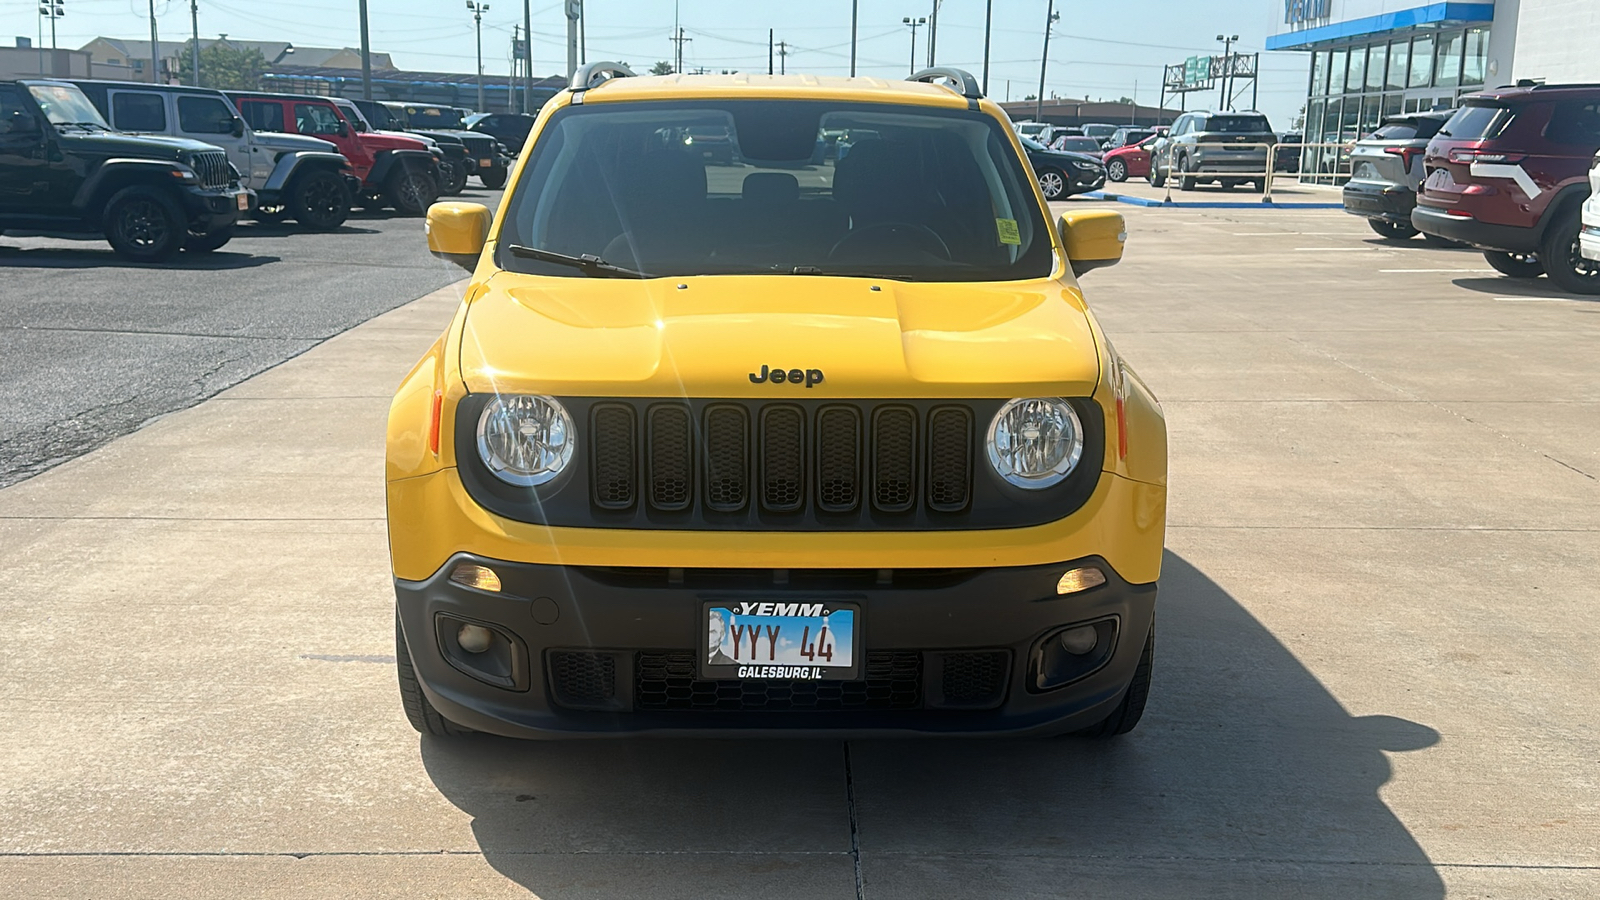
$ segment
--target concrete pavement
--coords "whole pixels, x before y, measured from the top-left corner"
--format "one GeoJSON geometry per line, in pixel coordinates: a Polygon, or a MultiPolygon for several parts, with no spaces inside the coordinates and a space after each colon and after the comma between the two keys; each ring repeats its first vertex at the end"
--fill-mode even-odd
{"type": "Polygon", "coordinates": [[[1166,403],[1174,471],[1154,689],[1144,724],[1122,741],[521,743],[492,738],[417,739],[396,700],[381,478],[383,418],[393,385],[449,319],[458,288],[438,292],[331,339],[299,357],[0,494],[0,609],[10,626],[0,669],[0,893],[21,897],[777,897],[1538,898],[1600,895],[1594,587],[1599,526],[1600,304],[1482,273],[1481,256],[1378,241],[1360,221],[1336,211],[1150,210],[1119,206],[1131,224],[1127,261],[1084,280],[1110,337],[1166,403]]]}

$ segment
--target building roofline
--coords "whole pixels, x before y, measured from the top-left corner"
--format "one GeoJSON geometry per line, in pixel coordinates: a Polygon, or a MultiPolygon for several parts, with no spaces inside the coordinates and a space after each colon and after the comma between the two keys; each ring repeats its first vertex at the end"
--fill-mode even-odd
{"type": "Polygon", "coordinates": [[[1390,12],[1269,36],[1265,43],[1266,50],[1310,50],[1367,35],[1378,34],[1410,27],[1448,24],[1467,24],[1493,21],[1495,6],[1493,2],[1458,2],[1447,0],[1418,7],[1390,12]]]}

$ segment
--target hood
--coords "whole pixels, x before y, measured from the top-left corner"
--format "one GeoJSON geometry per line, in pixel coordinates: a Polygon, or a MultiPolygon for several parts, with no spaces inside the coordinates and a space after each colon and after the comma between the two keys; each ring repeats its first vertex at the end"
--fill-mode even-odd
{"type": "Polygon", "coordinates": [[[460,139],[453,133],[445,131],[431,130],[425,130],[421,131],[405,132],[412,136],[426,138],[437,143],[461,143],[460,139]]]}
{"type": "Polygon", "coordinates": [[[433,141],[415,135],[382,131],[370,131],[354,133],[361,143],[374,152],[384,150],[426,150],[433,146],[433,141]]]}
{"type": "Polygon", "coordinates": [[[324,152],[339,152],[337,146],[332,142],[309,136],[270,132],[254,131],[253,136],[253,144],[267,149],[288,152],[301,151],[324,152]]]}
{"type": "Polygon", "coordinates": [[[220,149],[209,144],[190,139],[157,135],[104,131],[86,132],[69,128],[57,130],[58,137],[73,148],[73,152],[101,155],[109,157],[120,156],[177,160],[184,153],[220,149]]]}
{"type": "Polygon", "coordinates": [[[1000,284],[927,284],[809,276],[714,276],[644,280],[543,277],[499,272],[472,294],[462,333],[460,367],[468,390],[579,396],[613,396],[797,398],[1091,396],[1099,377],[1098,351],[1079,291],[1072,283],[1049,280],[1000,284]],[[823,381],[812,386],[752,382],[762,369],[821,370],[823,381]]]}

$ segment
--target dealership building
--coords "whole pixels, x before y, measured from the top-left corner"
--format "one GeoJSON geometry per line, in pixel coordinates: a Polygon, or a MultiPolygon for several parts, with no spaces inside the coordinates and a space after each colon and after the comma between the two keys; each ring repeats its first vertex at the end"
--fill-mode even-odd
{"type": "Polygon", "coordinates": [[[1453,106],[1460,95],[1529,78],[1548,82],[1600,82],[1600,54],[1595,51],[1596,36],[1600,34],[1600,0],[1507,0],[1419,3],[1415,0],[1277,0],[1278,32],[1267,39],[1267,50],[1311,53],[1304,125],[1307,141],[1344,142],[1373,131],[1384,115],[1453,106]]]}

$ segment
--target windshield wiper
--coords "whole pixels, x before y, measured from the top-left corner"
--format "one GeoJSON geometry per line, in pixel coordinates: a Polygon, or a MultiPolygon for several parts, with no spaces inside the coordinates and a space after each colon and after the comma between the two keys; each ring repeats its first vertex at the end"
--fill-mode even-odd
{"type": "Polygon", "coordinates": [[[645,273],[612,264],[597,256],[589,254],[571,255],[518,244],[511,244],[507,247],[513,255],[522,258],[527,258],[577,268],[589,277],[608,277],[641,279],[651,277],[645,273]]]}
{"type": "Polygon", "coordinates": [[[814,266],[794,266],[788,274],[833,277],[852,277],[870,279],[903,281],[907,282],[916,280],[912,276],[850,271],[830,271],[814,266]]]}

